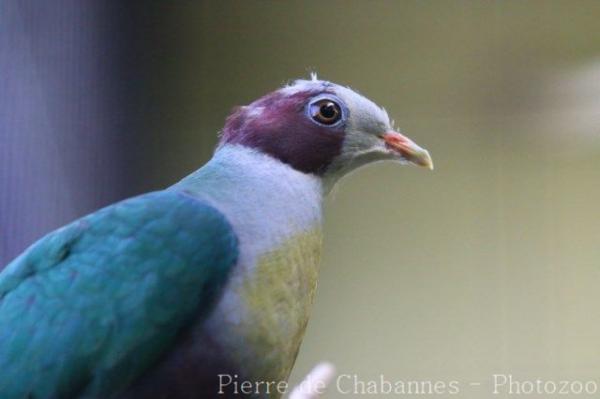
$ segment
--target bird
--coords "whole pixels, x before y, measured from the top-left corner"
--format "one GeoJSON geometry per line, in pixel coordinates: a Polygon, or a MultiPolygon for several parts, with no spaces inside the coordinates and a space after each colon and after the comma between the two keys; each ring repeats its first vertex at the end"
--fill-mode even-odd
{"type": "Polygon", "coordinates": [[[295,361],[311,311],[317,283],[322,243],[322,202],[339,179],[362,166],[382,160],[434,168],[429,153],[397,130],[385,110],[349,87],[313,77],[291,81],[245,106],[235,107],[226,120],[211,160],[170,187],[126,199],[96,211],[41,237],[0,272],[0,397],[4,399],[49,399],[68,398],[119,399],[142,398],[177,399],[221,397],[278,397],[282,394],[258,385],[251,393],[240,388],[242,382],[286,382],[295,361]]]}

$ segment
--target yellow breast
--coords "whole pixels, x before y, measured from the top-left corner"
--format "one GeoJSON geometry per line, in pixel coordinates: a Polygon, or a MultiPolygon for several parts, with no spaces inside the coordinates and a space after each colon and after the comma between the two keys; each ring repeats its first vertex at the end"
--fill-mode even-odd
{"type": "Polygon", "coordinates": [[[322,242],[321,229],[314,230],[297,235],[287,241],[277,249],[269,252],[260,257],[252,276],[247,276],[240,288],[240,296],[247,305],[247,312],[244,318],[244,327],[241,332],[245,341],[261,359],[258,366],[252,373],[257,378],[267,378],[273,380],[286,380],[293,365],[307,324],[316,288],[319,268],[322,242]]]}

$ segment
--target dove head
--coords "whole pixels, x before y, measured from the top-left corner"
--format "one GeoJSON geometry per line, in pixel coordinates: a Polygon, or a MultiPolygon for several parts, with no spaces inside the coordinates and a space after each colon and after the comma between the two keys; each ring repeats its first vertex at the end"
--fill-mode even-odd
{"type": "Polygon", "coordinates": [[[394,129],[386,111],[368,99],[349,88],[314,78],[310,80],[299,80],[266,95],[246,106],[239,107],[228,117],[221,136],[220,145],[233,144],[247,146],[271,156],[299,171],[316,175],[332,183],[351,171],[372,162],[388,160],[414,164],[432,168],[432,162],[428,152],[394,129]]]}

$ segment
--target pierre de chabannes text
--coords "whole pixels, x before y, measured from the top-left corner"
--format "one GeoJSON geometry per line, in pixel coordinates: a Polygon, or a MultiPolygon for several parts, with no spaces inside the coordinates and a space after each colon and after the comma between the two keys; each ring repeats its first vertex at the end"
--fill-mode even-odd
{"type": "MultiPolygon", "coordinates": [[[[598,394],[600,390],[600,379],[560,379],[522,378],[509,373],[492,374],[486,380],[476,381],[414,379],[398,379],[390,378],[382,374],[374,378],[362,378],[358,374],[341,374],[327,386],[323,381],[304,381],[307,387],[299,386],[304,389],[323,394],[327,389],[350,395],[403,395],[407,396],[420,395],[457,395],[464,392],[477,390],[482,393],[497,395],[532,396],[537,395],[572,395],[589,396],[598,394]]],[[[277,393],[284,394],[289,393],[292,387],[285,381],[253,381],[241,379],[237,375],[219,374],[219,394],[264,394],[277,393]]]]}

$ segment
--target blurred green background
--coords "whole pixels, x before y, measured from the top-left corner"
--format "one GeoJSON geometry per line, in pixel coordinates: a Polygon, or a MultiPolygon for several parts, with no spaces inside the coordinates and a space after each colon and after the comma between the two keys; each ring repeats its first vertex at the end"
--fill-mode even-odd
{"type": "MultiPolygon", "coordinates": [[[[127,103],[134,121],[126,125],[127,146],[119,145],[121,165],[112,176],[128,175],[127,185],[110,199],[167,186],[210,159],[218,131],[232,106],[245,104],[289,81],[316,71],[321,78],[351,86],[385,107],[403,132],[430,151],[436,167],[433,172],[383,163],[362,169],[341,182],[326,204],[324,259],[314,313],[291,380],[296,382],[319,360],[332,360],[340,373],[355,374],[366,380],[384,374],[388,379],[459,380],[462,398],[491,397],[491,374],[512,373],[515,379],[596,379],[600,385],[600,91],[600,1],[346,1],[246,1],[158,2],[132,8],[124,21],[132,21],[131,47],[118,56],[135,60],[135,68],[115,87],[136,83],[127,103]],[[482,382],[480,387],[465,386],[471,381],[482,382]]],[[[327,398],[348,397],[332,390],[327,398]]],[[[112,187],[109,178],[100,187],[112,187]]]]}
{"type": "Polygon", "coordinates": [[[600,3],[575,1],[442,2],[404,1],[389,2],[341,1],[325,2],[211,2],[172,10],[168,32],[168,72],[156,81],[152,93],[165,98],[167,108],[152,121],[157,136],[169,131],[167,152],[157,148],[156,177],[167,184],[209,157],[218,130],[231,105],[247,103],[291,78],[304,77],[313,69],[323,78],[352,86],[388,109],[404,132],[431,151],[437,169],[433,172],[389,165],[371,166],[345,179],[327,203],[324,259],[315,309],[294,375],[296,381],[322,358],[332,361],[341,373],[356,373],[363,378],[417,379],[481,381],[481,388],[464,388],[462,397],[491,397],[487,384],[493,373],[511,373],[518,379],[588,379],[600,376],[600,86],[600,3]]]}

